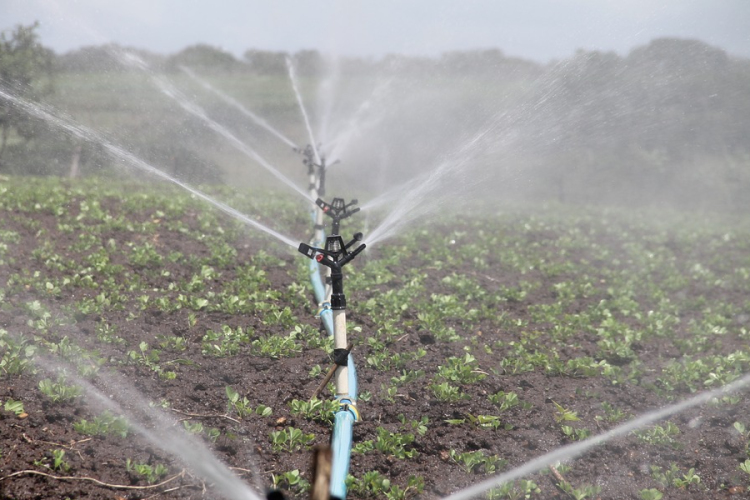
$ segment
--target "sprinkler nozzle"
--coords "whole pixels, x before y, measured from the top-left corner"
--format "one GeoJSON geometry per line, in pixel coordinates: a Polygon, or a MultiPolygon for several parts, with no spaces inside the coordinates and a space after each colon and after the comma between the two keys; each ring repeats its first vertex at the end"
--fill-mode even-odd
{"type": "Polygon", "coordinates": [[[322,211],[333,219],[332,226],[332,234],[335,235],[339,234],[340,221],[347,218],[356,213],[361,209],[358,207],[353,207],[359,202],[355,199],[347,204],[343,198],[334,198],[330,204],[325,202],[322,198],[318,198],[315,203],[322,211]]]}

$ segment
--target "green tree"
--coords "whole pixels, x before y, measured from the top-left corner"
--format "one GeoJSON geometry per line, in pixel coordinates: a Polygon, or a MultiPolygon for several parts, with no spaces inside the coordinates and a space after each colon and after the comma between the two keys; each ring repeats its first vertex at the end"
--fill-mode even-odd
{"type": "MultiPolygon", "coordinates": [[[[28,26],[18,25],[12,30],[0,31],[0,86],[7,91],[26,100],[37,101],[52,91],[52,80],[54,53],[40,44],[36,30],[40,24],[36,22],[28,26]]],[[[0,105],[0,165],[2,165],[2,157],[13,131],[21,140],[28,141],[40,132],[40,124],[6,100],[1,100],[0,105]]]]}

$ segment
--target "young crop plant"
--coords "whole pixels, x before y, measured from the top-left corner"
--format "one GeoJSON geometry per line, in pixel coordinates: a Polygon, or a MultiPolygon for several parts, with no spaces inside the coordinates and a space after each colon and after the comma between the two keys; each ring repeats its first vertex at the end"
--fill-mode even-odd
{"type": "Polygon", "coordinates": [[[347,487],[353,497],[366,498],[384,498],[388,500],[406,500],[418,497],[423,493],[425,484],[423,477],[410,475],[404,488],[397,485],[392,484],[390,480],[377,471],[371,471],[363,474],[362,478],[358,479],[352,476],[347,477],[347,487]]]}
{"type": "Polygon", "coordinates": [[[266,356],[275,359],[287,357],[291,357],[302,351],[302,346],[296,340],[296,332],[292,331],[285,337],[274,335],[259,338],[252,341],[251,346],[253,354],[262,356],[266,356]]]}
{"type": "Polygon", "coordinates": [[[271,488],[274,490],[285,489],[296,493],[302,495],[306,494],[310,489],[311,485],[308,481],[302,478],[299,469],[295,469],[295,470],[284,472],[277,475],[275,474],[271,474],[271,488]]]}
{"type": "Polygon", "coordinates": [[[249,400],[243,396],[241,397],[239,393],[230,386],[226,386],[225,390],[228,400],[229,409],[232,410],[241,418],[254,414],[264,417],[270,416],[273,413],[272,408],[262,404],[253,409],[249,400]]]}
{"type": "Polygon", "coordinates": [[[481,451],[459,453],[455,450],[451,449],[449,455],[451,459],[462,467],[467,474],[479,473],[480,469],[486,475],[493,474],[508,464],[507,460],[501,458],[496,455],[488,455],[481,451]]]}
{"type": "Polygon", "coordinates": [[[38,386],[41,392],[53,402],[69,402],[79,397],[83,394],[83,390],[79,387],[75,385],[66,385],[66,377],[60,374],[55,382],[47,378],[39,381],[38,386]]]}
{"type": "Polygon", "coordinates": [[[463,400],[470,399],[469,395],[461,391],[460,388],[452,385],[447,382],[440,383],[434,383],[430,385],[430,389],[437,400],[441,402],[454,403],[463,400]]]}
{"type": "Polygon", "coordinates": [[[575,500],[596,499],[601,490],[602,489],[598,486],[589,485],[585,484],[579,487],[573,487],[569,482],[563,482],[558,484],[558,487],[568,495],[575,500]]]}
{"type": "Polygon", "coordinates": [[[409,459],[418,455],[418,451],[412,448],[412,444],[415,440],[415,436],[410,433],[405,434],[393,433],[382,427],[377,427],[377,436],[375,440],[367,440],[357,444],[352,447],[352,451],[356,453],[366,453],[373,450],[377,450],[388,456],[392,456],[398,459],[409,459]]]}
{"type": "Polygon", "coordinates": [[[402,414],[399,414],[397,418],[401,423],[402,425],[410,427],[412,430],[421,436],[424,436],[428,430],[429,418],[426,416],[422,416],[419,420],[415,420],[407,421],[406,417],[402,414]]]}
{"type": "Polygon", "coordinates": [[[657,446],[664,446],[676,449],[683,447],[681,443],[674,438],[681,433],[679,429],[673,422],[666,422],[665,426],[656,425],[649,429],[633,432],[638,437],[640,441],[657,446]]]}
{"type": "Polygon", "coordinates": [[[26,415],[22,401],[11,399],[6,400],[4,404],[4,410],[12,413],[19,417],[26,415]]]}
{"type": "Polygon", "coordinates": [[[160,463],[152,465],[147,463],[139,463],[127,458],[126,461],[126,470],[135,476],[144,478],[148,484],[155,484],[168,473],[168,467],[160,463]]]}
{"type": "Polygon", "coordinates": [[[661,500],[663,497],[663,493],[655,488],[649,488],[647,489],[640,490],[639,495],[640,500],[661,500]]]}
{"type": "Polygon", "coordinates": [[[497,406],[499,411],[503,412],[519,406],[523,409],[528,410],[533,406],[529,403],[520,401],[517,394],[513,391],[509,392],[499,391],[499,392],[488,396],[489,401],[497,406]]]}
{"type": "Polygon", "coordinates": [[[280,431],[272,431],[270,435],[270,442],[271,440],[273,450],[277,452],[283,451],[287,451],[291,452],[303,448],[307,448],[314,442],[315,438],[314,434],[304,434],[301,430],[294,427],[288,427],[280,431]]]}
{"type": "Polygon", "coordinates": [[[482,380],[486,377],[486,373],[479,370],[477,361],[475,357],[469,353],[465,353],[463,358],[455,357],[448,358],[446,366],[439,366],[437,376],[443,380],[463,384],[472,384],[482,380]]]}
{"type": "Polygon", "coordinates": [[[291,414],[300,416],[305,419],[324,423],[333,423],[334,418],[334,414],[339,408],[339,403],[335,400],[320,400],[314,397],[311,401],[306,401],[294,399],[289,403],[291,414]]]}
{"type": "Polygon", "coordinates": [[[0,352],[2,352],[2,357],[0,357],[0,370],[5,375],[20,375],[24,373],[34,371],[32,360],[37,350],[37,346],[27,338],[21,334],[15,339],[11,338],[5,329],[0,328],[0,352]]]}
{"type": "Polygon", "coordinates": [[[90,422],[85,419],[73,424],[73,428],[78,432],[82,434],[91,436],[112,435],[126,438],[129,432],[129,427],[126,419],[121,416],[117,417],[107,410],[100,415],[96,417],[90,422]]]}
{"type": "Polygon", "coordinates": [[[541,490],[534,481],[524,479],[513,482],[506,483],[499,487],[489,490],[487,494],[488,500],[501,500],[505,499],[512,500],[528,500],[533,498],[537,498],[537,495],[541,494],[541,490]]]}
{"type": "Polygon", "coordinates": [[[173,380],[177,378],[177,373],[170,370],[164,370],[159,363],[160,359],[160,351],[156,349],[149,349],[149,345],[145,342],[141,342],[139,345],[139,351],[132,350],[127,353],[128,360],[132,363],[147,367],[162,378],[168,380],[173,380]]]}
{"type": "Polygon", "coordinates": [[[249,335],[251,331],[245,331],[241,326],[234,329],[227,325],[222,325],[221,331],[207,330],[201,341],[203,354],[219,357],[224,357],[237,354],[242,344],[246,344],[250,342],[249,335]]]}

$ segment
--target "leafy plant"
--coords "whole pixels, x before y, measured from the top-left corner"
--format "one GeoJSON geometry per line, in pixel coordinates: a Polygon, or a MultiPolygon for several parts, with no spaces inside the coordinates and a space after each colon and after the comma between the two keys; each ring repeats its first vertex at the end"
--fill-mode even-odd
{"type": "Polygon", "coordinates": [[[644,489],[639,491],[639,497],[643,500],[661,500],[663,497],[663,493],[658,490],[654,488],[650,488],[648,489],[644,489]]]}
{"type": "Polygon", "coordinates": [[[67,378],[63,375],[60,375],[54,383],[49,379],[43,379],[38,384],[40,391],[51,400],[54,402],[64,402],[71,401],[83,394],[83,390],[79,386],[65,384],[67,378]]]}
{"type": "Polygon", "coordinates": [[[126,461],[126,470],[131,473],[144,478],[148,484],[155,484],[168,473],[168,467],[163,464],[158,464],[152,465],[145,463],[141,463],[135,462],[129,458],[126,461]]]}
{"type": "Polygon", "coordinates": [[[480,450],[473,452],[469,452],[459,453],[451,449],[449,457],[464,469],[465,472],[469,474],[477,472],[480,468],[486,474],[493,474],[499,469],[508,464],[507,460],[501,458],[496,455],[487,455],[480,450]]]}
{"type": "Polygon", "coordinates": [[[635,432],[639,439],[643,442],[659,446],[665,446],[677,449],[682,447],[682,444],[674,438],[676,436],[680,434],[679,428],[672,422],[666,422],[665,426],[656,425],[650,429],[635,432]]]}
{"type": "Polygon", "coordinates": [[[284,488],[288,490],[292,490],[300,494],[304,494],[308,492],[310,488],[310,482],[302,478],[299,469],[285,472],[278,474],[272,474],[271,477],[272,488],[276,490],[284,488]]]}
{"type": "Polygon", "coordinates": [[[306,401],[294,399],[289,404],[292,415],[298,415],[308,420],[312,420],[324,423],[332,423],[335,412],[339,409],[339,403],[335,400],[320,400],[314,397],[311,401],[306,401]]]}
{"type": "Polygon", "coordinates": [[[288,427],[280,431],[271,431],[270,438],[273,449],[278,452],[285,450],[290,452],[302,448],[306,448],[313,442],[315,438],[314,434],[304,434],[301,430],[294,427],[288,427]]]}
{"type": "Polygon", "coordinates": [[[362,478],[358,479],[351,476],[347,479],[347,486],[353,497],[366,497],[385,498],[388,500],[405,500],[420,495],[424,490],[424,479],[419,476],[409,476],[405,488],[392,484],[390,480],[377,471],[371,471],[363,474],[362,478]]]}
{"type": "Polygon", "coordinates": [[[85,435],[95,436],[104,435],[114,435],[123,438],[127,437],[129,431],[129,427],[126,419],[122,416],[118,417],[108,411],[104,411],[101,415],[97,416],[90,422],[85,419],[73,424],[73,428],[78,432],[85,435]]]}

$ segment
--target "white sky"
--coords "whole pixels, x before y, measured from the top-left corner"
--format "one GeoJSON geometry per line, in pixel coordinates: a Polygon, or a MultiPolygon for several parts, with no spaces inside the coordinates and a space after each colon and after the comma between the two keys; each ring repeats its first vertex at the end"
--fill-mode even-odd
{"type": "Polygon", "coordinates": [[[616,51],[622,54],[657,37],[696,38],[722,48],[735,55],[750,57],[750,0],[334,0],[0,0],[0,31],[39,20],[42,42],[59,53],[84,46],[112,42],[166,54],[173,53],[195,43],[205,43],[228,50],[238,56],[250,48],[293,52],[303,49],[315,49],[347,55],[380,56],[389,53],[436,55],[444,51],[480,48],[499,48],[509,55],[544,61],[570,56],[576,49],[616,51]]]}

